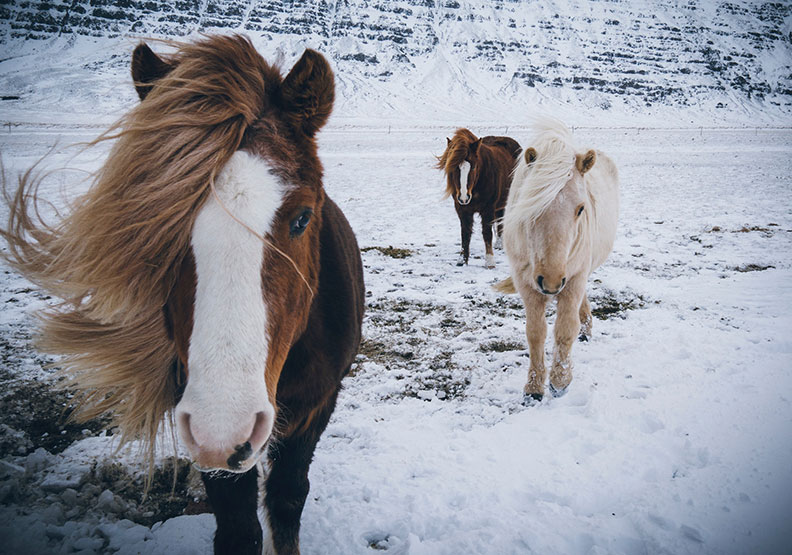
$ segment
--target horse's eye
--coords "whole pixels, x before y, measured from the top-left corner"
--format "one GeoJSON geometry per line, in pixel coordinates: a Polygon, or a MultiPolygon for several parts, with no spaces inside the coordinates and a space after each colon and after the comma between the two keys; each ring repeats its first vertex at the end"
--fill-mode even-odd
{"type": "Polygon", "coordinates": [[[312,212],[310,208],[305,208],[300,212],[298,216],[291,221],[290,226],[290,236],[293,238],[302,235],[309,223],[312,215],[312,212]]]}
{"type": "Polygon", "coordinates": [[[584,205],[580,205],[577,209],[576,213],[576,217],[579,217],[582,213],[584,209],[584,205]]]}

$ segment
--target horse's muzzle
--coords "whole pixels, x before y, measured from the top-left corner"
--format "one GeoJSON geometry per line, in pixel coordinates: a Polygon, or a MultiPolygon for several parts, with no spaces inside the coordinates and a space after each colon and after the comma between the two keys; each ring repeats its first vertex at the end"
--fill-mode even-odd
{"type": "Polygon", "coordinates": [[[555,288],[548,284],[542,275],[538,275],[536,279],[537,284],[540,292],[546,295],[551,296],[555,295],[561,292],[565,286],[566,280],[565,276],[562,278],[559,286],[555,287],[555,288]]]}
{"type": "Polygon", "coordinates": [[[220,470],[239,473],[248,471],[258,460],[266,448],[272,429],[272,415],[267,411],[261,411],[255,415],[255,421],[249,430],[244,427],[239,428],[236,443],[219,437],[213,437],[200,427],[196,427],[189,413],[183,412],[176,417],[181,438],[188,450],[195,466],[202,471],[209,471],[220,470]]]}

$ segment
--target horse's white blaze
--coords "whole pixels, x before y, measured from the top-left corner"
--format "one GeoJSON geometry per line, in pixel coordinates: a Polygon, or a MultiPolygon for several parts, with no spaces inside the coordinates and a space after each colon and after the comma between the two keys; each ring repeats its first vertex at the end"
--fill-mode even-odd
{"type": "MultiPolygon", "coordinates": [[[[197,216],[192,235],[197,280],[194,305],[193,326],[188,355],[188,383],[176,413],[189,414],[190,439],[202,449],[224,452],[247,440],[253,430],[257,413],[265,414],[256,435],[269,437],[274,420],[274,409],[268,399],[265,376],[268,349],[267,308],[264,302],[261,276],[264,248],[261,239],[232,218],[224,208],[261,235],[269,233],[276,211],[284,200],[282,187],[263,160],[245,152],[236,152],[216,179],[216,190],[222,206],[212,194],[197,216]]],[[[184,429],[179,429],[183,437],[188,437],[184,429]]]]}
{"type": "Polygon", "coordinates": [[[464,161],[459,165],[460,173],[460,197],[459,199],[461,203],[466,204],[470,199],[468,191],[468,177],[470,169],[470,164],[468,161],[464,161]]]}

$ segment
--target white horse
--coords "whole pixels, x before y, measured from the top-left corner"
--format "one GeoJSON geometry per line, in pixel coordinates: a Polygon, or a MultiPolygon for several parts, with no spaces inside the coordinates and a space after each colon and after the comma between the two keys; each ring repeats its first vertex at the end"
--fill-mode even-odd
{"type": "Polygon", "coordinates": [[[544,349],[547,330],[545,311],[547,303],[554,298],[558,300],[555,328],[555,343],[550,380],[551,391],[558,396],[564,392],[572,380],[571,349],[580,332],[586,339],[591,332],[592,316],[586,293],[586,284],[589,274],[604,262],[612,249],[617,226],[619,196],[618,173],[614,161],[597,150],[580,151],[573,146],[572,134],[566,126],[556,120],[544,119],[534,125],[536,134],[530,147],[525,149],[515,169],[504,215],[504,246],[511,265],[511,277],[497,284],[496,290],[506,293],[520,292],[525,306],[527,319],[526,332],[530,355],[528,379],[524,388],[526,403],[541,400],[544,394],[545,368],[544,349]]]}

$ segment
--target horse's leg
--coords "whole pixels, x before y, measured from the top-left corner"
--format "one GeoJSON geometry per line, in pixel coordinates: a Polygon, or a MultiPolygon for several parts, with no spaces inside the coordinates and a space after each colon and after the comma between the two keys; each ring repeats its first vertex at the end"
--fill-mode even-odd
{"type": "Polygon", "coordinates": [[[550,385],[554,394],[559,395],[563,393],[572,380],[572,370],[571,349],[581,329],[580,311],[583,297],[585,297],[585,276],[572,277],[567,285],[558,296],[557,315],[555,325],[555,344],[552,367],[550,375],[550,385]]]}
{"type": "Polygon", "coordinates": [[[492,245],[494,214],[492,211],[481,211],[482,229],[482,234],[485,245],[485,266],[488,268],[495,268],[495,263],[492,245]]]}
{"type": "Polygon", "coordinates": [[[495,248],[501,250],[503,247],[502,234],[503,236],[503,219],[505,211],[504,209],[498,209],[495,214],[496,219],[495,228],[496,237],[495,248]]]}
{"type": "Polygon", "coordinates": [[[456,266],[461,266],[468,263],[469,255],[469,248],[473,225],[473,213],[468,211],[462,211],[457,206],[457,213],[460,221],[462,250],[456,266]]]}
{"type": "Polygon", "coordinates": [[[539,401],[543,398],[546,373],[544,357],[544,351],[547,328],[545,317],[546,297],[529,286],[519,289],[524,301],[526,316],[526,336],[528,341],[530,360],[527,381],[524,387],[525,402],[539,401]]]}
{"type": "Polygon", "coordinates": [[[256,555],[262,554],[262,530],[257,516],[258,502],[258,471],[256,467],[243,474],[235,474],[224,472],[201,474],[210,504],[214,512],[217,524],[217,528],[214,539],[214,554],[219,555],[235,554],[256,555]]]}
{"type": "Polygon", "coordinates": [[[306,429],[281,440],[270,448],[270,472],[266,480],[264,503],[267,509],[268,522],[271,533],[272,548],[277,555],[292,554],[299,554],[299,540],[300,520],[310,485],[308,477],[309,466],[312,460],[316,445],[329,420],[335,406],[337,392],[314,417],[307,425],[306,429]]]}
{"type": "Polygon", "coordinates": [[[584,292],[579,311],[579,316],[581,325],[579,338],[583,341],[587,341],[591,337],[593,322],[592,314],[590,304],[586,293],[584,292]]]}

